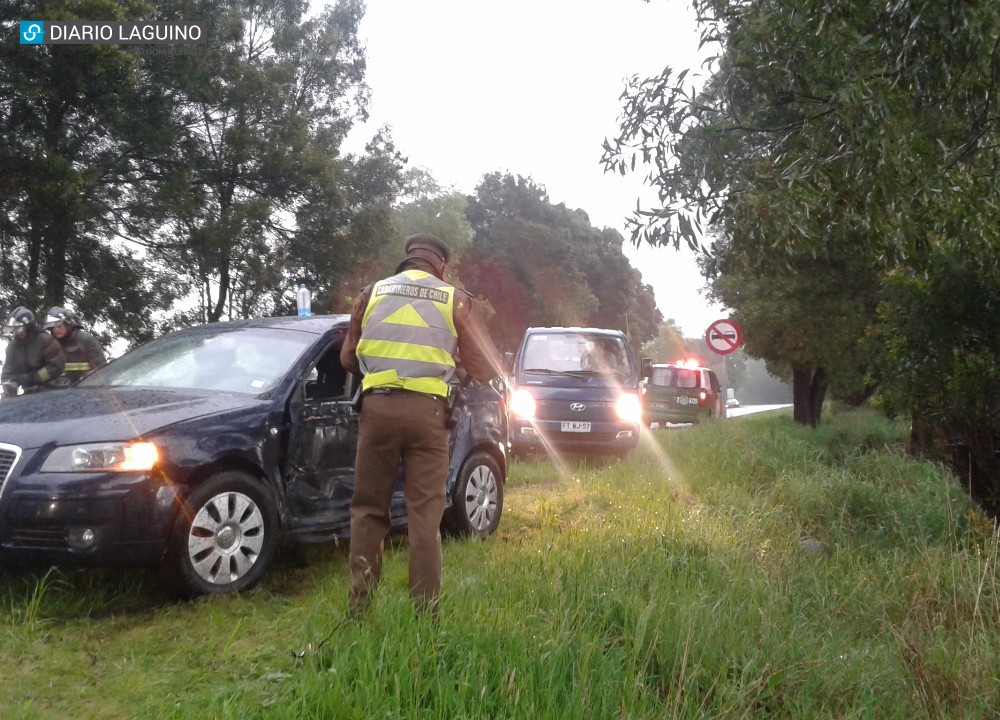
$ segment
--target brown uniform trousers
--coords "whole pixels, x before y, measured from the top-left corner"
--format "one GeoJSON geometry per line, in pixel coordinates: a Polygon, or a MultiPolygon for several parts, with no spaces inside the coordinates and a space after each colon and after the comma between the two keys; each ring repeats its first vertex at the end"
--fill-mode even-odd
{"type": "Polygon", "coordinates": [[[449,464],[449,439],[443,402],[425,395],[401,390],[389,392],[372,391],[365,395],[361,411],[356,463],[356,486],[351,506],[351,535],[349,559],[350,585],[349,610],[356,613],[366,607],[381,578],[384,540],[390,529],[389,506],[397,479],[401,457],[404,474],[404,496],[408,517],[409,557],[409,588],[418,610],[435,610],[441,584],[442,560],[440,528],[445,502],[445,487],[449,464]]]}

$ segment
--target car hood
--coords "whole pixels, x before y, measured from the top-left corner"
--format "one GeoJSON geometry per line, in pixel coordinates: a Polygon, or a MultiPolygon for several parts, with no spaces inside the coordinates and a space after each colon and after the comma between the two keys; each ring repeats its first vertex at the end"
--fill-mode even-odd
{"type": "Polygon", "coordinates": [[[599,374],[547,374],[524,372],[518,379],[516,386],[535,391],[540,388],[578,389],[604,389],[608,392],[637,389],[634,381],[628,378],[617,379],[599,374]]]}
{"type": "Polygon", "coordinates": [[[0,400],[0,442],[13,444],[25,449],[35,448],[56,441],[59,445],[112,440],[123,440],[145,435],[178,422],[261,404],[262,400],[246,395],[200,392],[187,389],[141,388],[131,387],[95,388],[86,387],[64,389],[0,400]]]}

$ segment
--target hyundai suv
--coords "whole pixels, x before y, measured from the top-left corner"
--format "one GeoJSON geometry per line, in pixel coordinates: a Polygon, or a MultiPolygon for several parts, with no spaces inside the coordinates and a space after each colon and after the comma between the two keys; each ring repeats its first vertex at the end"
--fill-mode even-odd
{"type": "Polygon", "coordinates": [[[639,384],[641,375],[624,333],[615,329],[572,327],[531,327],[526,330],[516,357],[509,353],[504,357],[507,368],[512,375],[510,434],[513,454],[517,456],[554,452],[575,455],[598,454],[624,456],[637,446],[639,438],[641,415],[639,384]]]}

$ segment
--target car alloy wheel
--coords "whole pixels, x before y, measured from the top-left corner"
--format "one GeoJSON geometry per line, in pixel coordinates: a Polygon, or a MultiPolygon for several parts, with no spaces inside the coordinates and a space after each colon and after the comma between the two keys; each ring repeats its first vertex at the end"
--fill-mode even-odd
{"type": "Polygon", "coordinates": [[[503,486],[502,477],[495,459],[486,453],[478,452],[470,456],[461,466],[452,497],[452,505],[445,517],[445,529],[454,535],[484,537],[493,533],[499,523],[503,505],[503,486]]]}
{"type": "Polygon", "coordinates": [[[176,591],[188,596],[237,592],[250,588],[260,580],[274,553],[277,533],[277,514],[270,496],[256,480],[241,472],[229,471],[213,476],[198,486],[188,499],[177,518],[167,564],[172,573],[176,591]]]}

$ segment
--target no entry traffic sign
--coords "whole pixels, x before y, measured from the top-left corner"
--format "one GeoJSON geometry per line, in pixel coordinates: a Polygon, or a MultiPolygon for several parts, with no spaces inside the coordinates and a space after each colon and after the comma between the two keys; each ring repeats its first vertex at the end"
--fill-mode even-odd
{"type": "Polygon", "coordinates": [[[714,322],[709,326],[705,338],[709,349],[718,354],[724,355],[732,353],[741,345],[742,337],[740,328],[734,321],[727,319],[722,319],[714,322]]]}

